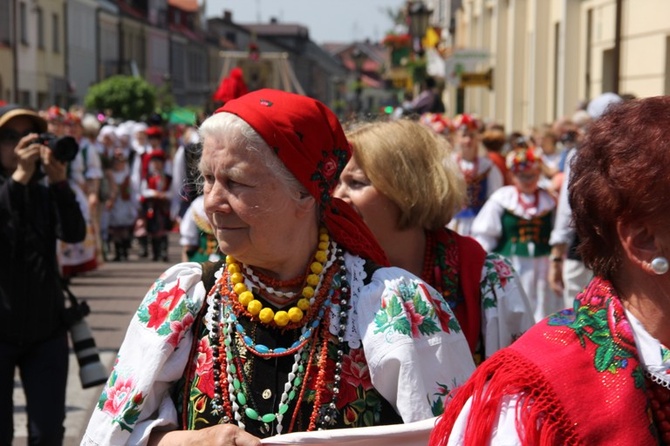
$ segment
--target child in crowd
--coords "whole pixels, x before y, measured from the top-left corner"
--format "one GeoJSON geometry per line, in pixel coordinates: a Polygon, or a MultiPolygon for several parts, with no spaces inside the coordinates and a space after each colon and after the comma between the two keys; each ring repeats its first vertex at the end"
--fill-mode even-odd
{"type": "Polygon", "coordinates": [[[106,206],[109,211],[109,225],[108,230],[110,241],[113,245],[115,254],[113,261],[120,261],[128,259],[128,251],[130,247],[133,227],[137,217],[136,206],[131,193],[130,169],[127,157],[122,149],[117,149],[114,155],[112,163],[112,171],[111,176],[115,185],[114,192],[106,202],[106,206]]]}
{"type": "Polygon", "coordinates": [[[170,189],[171,177],[165,173],[166,156],[164,151],[154,148],[147,155],[148,160],[146,177],[141,184],[141,197],[143,214],[146,225],[147,236],[150,242],[154,261],[160,260],[168,261],[168,234],[171,230],[170,207],[170,189]]]}

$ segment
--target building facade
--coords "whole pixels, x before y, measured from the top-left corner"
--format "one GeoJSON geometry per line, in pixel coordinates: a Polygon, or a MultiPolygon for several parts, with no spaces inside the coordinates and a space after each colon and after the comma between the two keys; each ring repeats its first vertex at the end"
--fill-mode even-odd
{"type": "Polygon", "coordinates": [[[451,110],[469,112],[502,122],[508,130],[524,130],[571,114],[584,103],[604,92],[609,91],[641,97],[670,94],[670,21],[670,3],[664,0],[462,0],[454,15],[453,50],[471,50],[489,55],[466,68],[480,74],[492,69],[492,86],[463,84],[450,86],[447,91],[451,110]]]}

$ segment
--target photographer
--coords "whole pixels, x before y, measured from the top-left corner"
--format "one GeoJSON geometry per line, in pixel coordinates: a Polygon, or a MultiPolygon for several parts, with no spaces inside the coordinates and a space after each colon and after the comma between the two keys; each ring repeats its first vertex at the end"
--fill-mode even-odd
{"type": "Polygon", "coordinates": [[[65,301],[56,259],[56,239],[72,243],[81,242],[85,237],[85,222],[74,195],[67,182],[67,163],[58,160],[56,150],[36,142],[48,124],[34,111],[14,105],[0,106],[0,236],[0,358],[0,445],[12,444],[13,430],[13,393],[15,368],[19,367],[24,391],[26,396],[29,425],[29,444],[61,445],[64,437],[65,401],[68,359],[67,325],[65,321],[65,301]]]}

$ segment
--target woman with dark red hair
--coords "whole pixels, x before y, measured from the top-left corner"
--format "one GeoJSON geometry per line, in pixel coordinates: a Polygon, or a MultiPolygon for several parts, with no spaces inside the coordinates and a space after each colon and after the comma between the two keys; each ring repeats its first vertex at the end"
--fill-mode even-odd
{"type": "MultiPolygon", "coordinates": [[[[258,445],[261,438],[284,433],[405,423],[429,419],[442,412],[444,389],[463,383],[475,368],[462,330],[442,296],[411,273],[390,267],[383,252],[358,215],[344,202],[331,195],[351,152],[337,117],[323,104],[311,98],[274,90],[259,90],[230,101],[205,121],[200,129],[203,145],[199,168],[204,184],[204,206],[226,264],[181,263],[167,270],[147,294],[129,328],[113,370],[90,421],[83,444],[195,444],[258,445]]],[[[433,422],[428,421],[422,435],[425,442],[433,422]]]]}
{"type": "Polygon", "coordinates": [[[670,96],[664,96],[613,104],[604,115],[592,123],[572,169],[569,196],[577,232],[580,238],[579,252],[595,277],[575,299],[573,308],[556,313],[537,324],[511,346],[498,352],[479,367],[468,383],[456,391],[431,436],[431,445],[636,445],[645,446],[670,444],[670,280],[668,257],[670,253],[670,203],[667,199],[670,180],[670,96]]]}

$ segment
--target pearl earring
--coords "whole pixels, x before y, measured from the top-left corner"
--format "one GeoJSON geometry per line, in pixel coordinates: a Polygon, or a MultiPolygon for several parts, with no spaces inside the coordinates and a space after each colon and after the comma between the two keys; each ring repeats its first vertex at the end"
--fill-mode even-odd
{"type": "Polygon", "coordinates": [[[654,258],[651,262],[651,268],[657,275],[661,275],[666,273],[670,269],[670,265],[667,258],[660,256],[654,258]]]}

